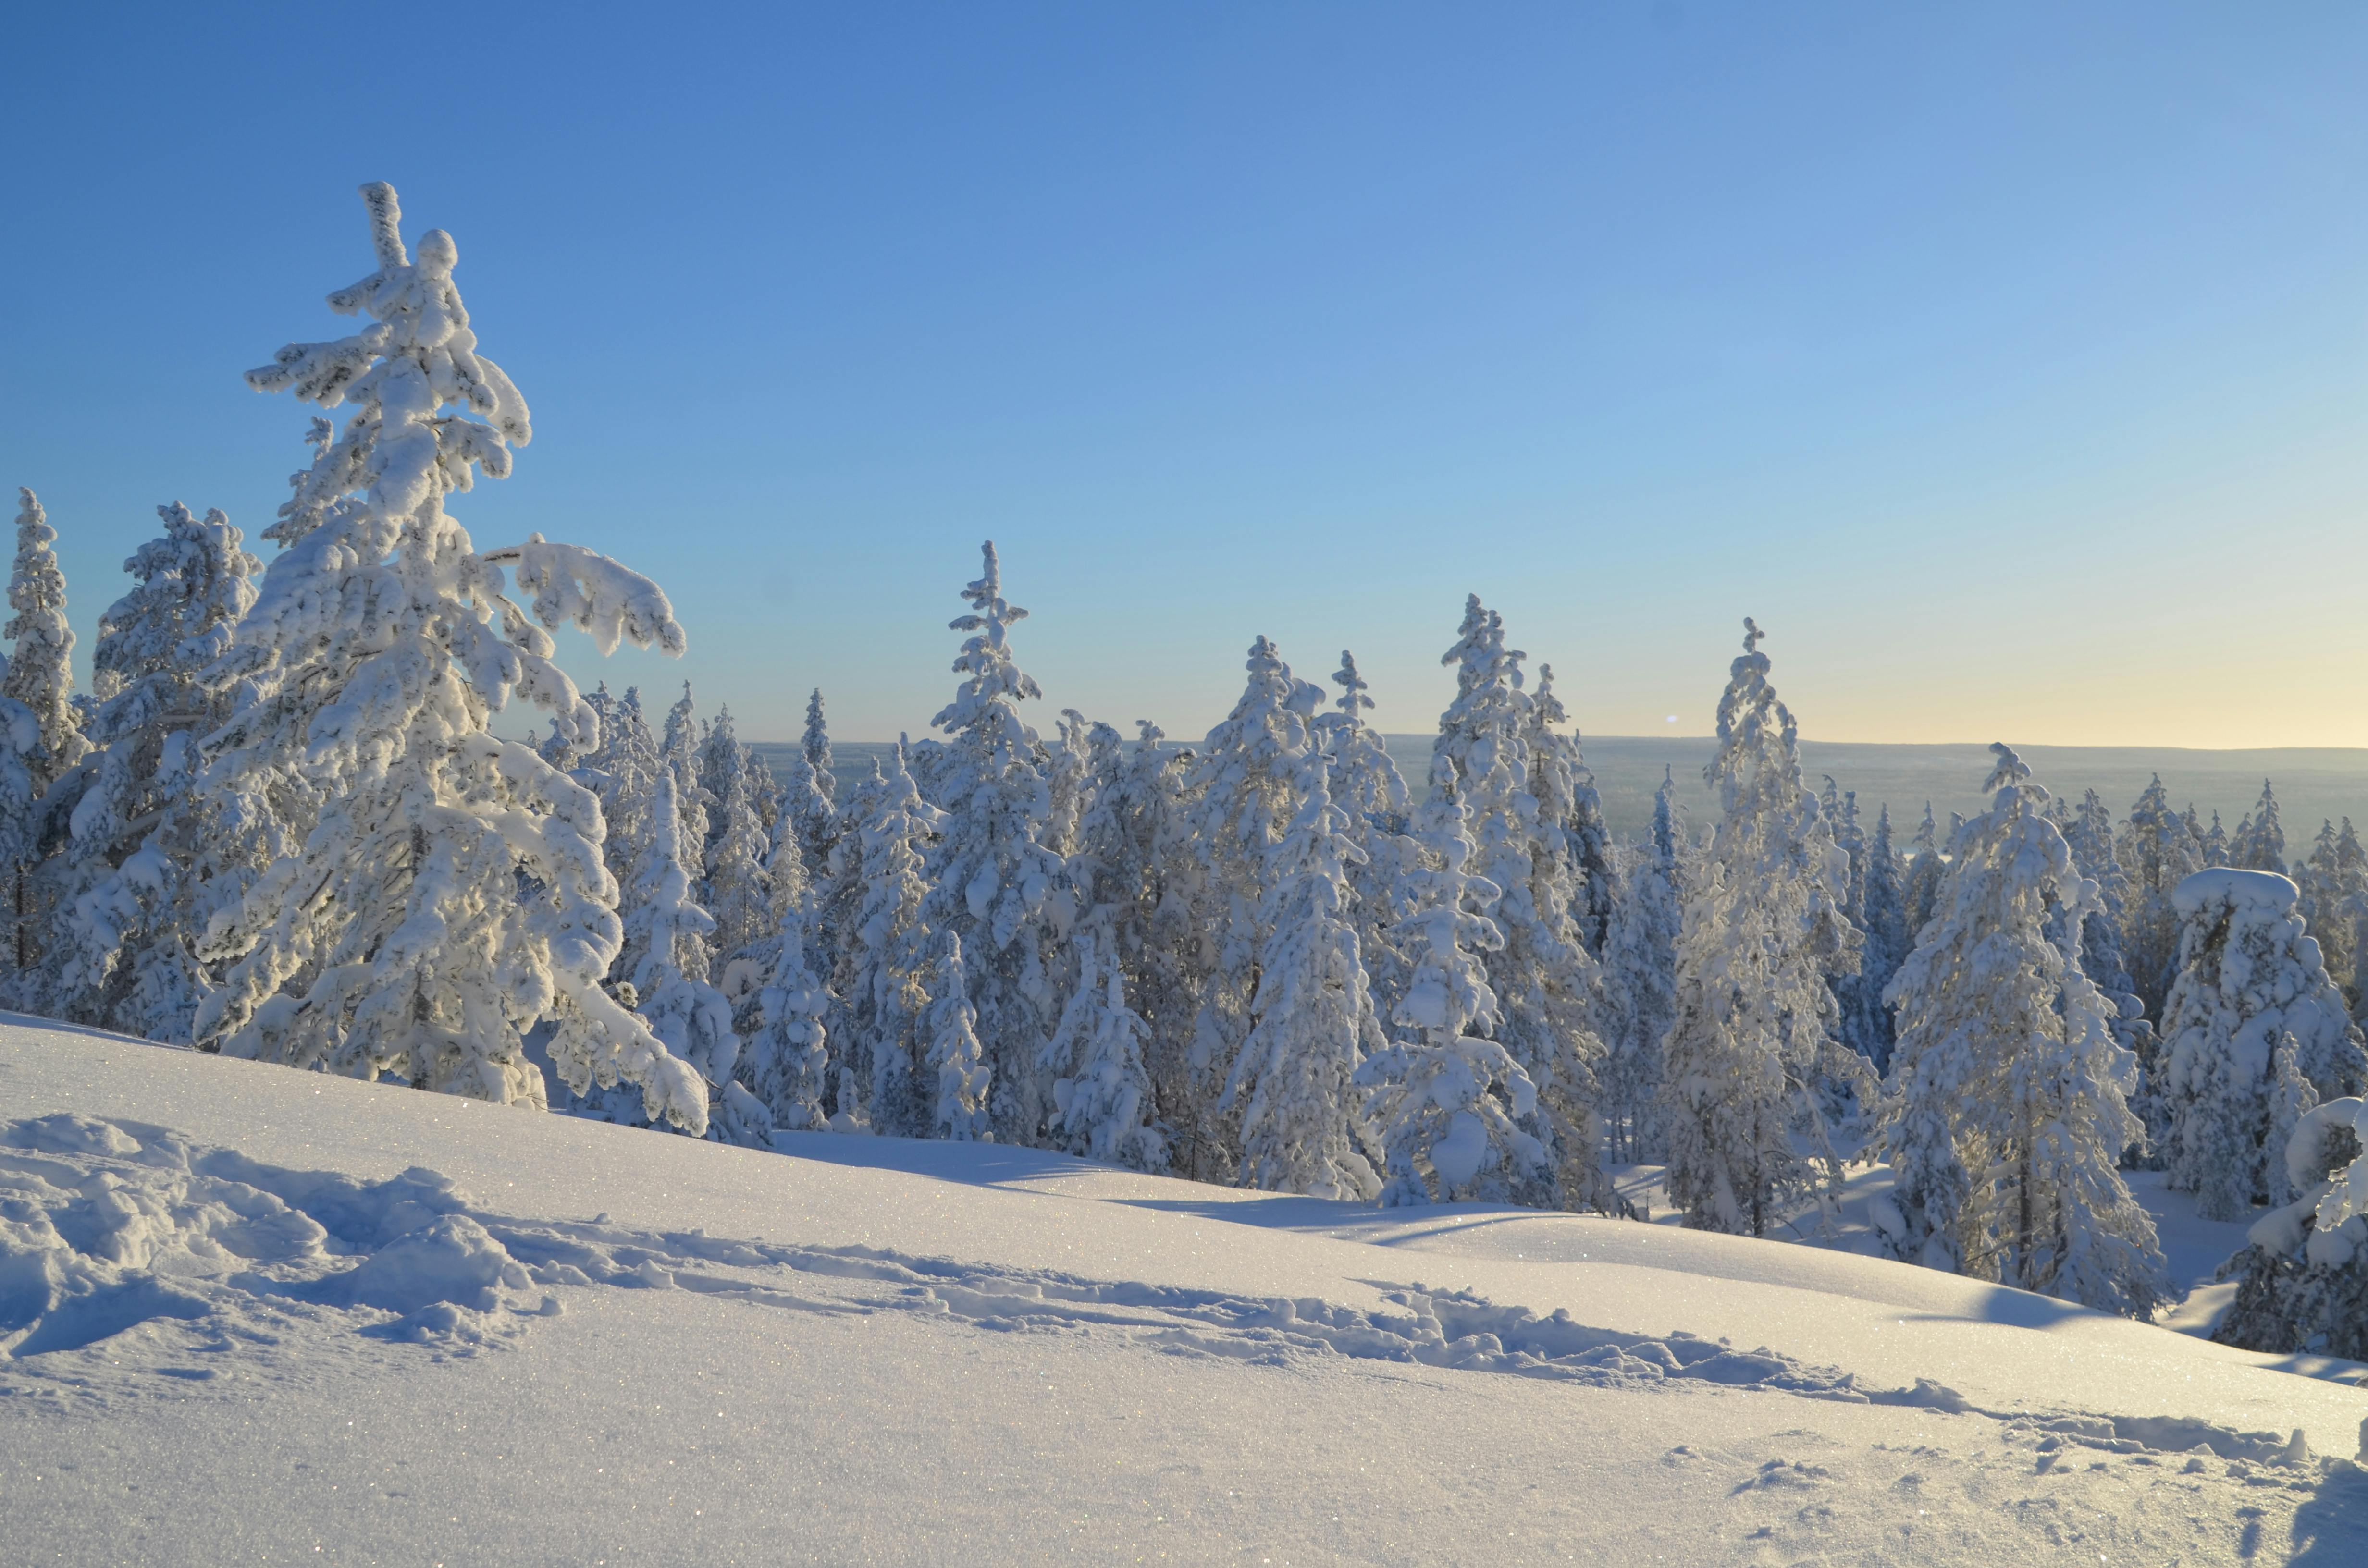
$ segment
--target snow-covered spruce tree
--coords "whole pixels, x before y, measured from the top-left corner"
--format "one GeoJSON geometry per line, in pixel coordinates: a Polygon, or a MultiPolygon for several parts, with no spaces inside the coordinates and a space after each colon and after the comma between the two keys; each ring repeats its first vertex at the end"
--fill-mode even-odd
{"type": "Polygon", "coordinates": [[[669,710],[657,744],[661,765],[675,779],[685,845],[690,849],[695,878],[703,870],[703,847],[712,834],[712,809],[720,803],[712,799],[700,781],[699,763],[699,725],[691,683],[685,681],[681,696],[669,710]]]}
{"type": "Polygon", "coordinates": [[[329,297],[333,310],[373,318],[356,336],[284,348],[249,384],[356,412],[306,481],[325,496],[310,528],[279,555],[208,684],[242,683],[238,711],[204,744],[211,757],[199,788],[241,797],[278,772],[301,772],[324,802],[301,849],[282,856],[211,924],[199,957],[228,967],[224,983],[199,1006],[193,1034],[227,1052],[369,1078],[392,1074],[422,1086],[501,1102],[544,1103],[546,1088],[520,1038],[549,1021],[551,1061],[575,1093],[624,1081],[641,1087],[647,1114],[703,1129],[707,1097],[698,1074],[599,987],[621,940],[597,800],[525,745],[492,736],[489,720],[515,693],[544,709],[587,744],[598,721],[552,656],[551,627],[574,623],[607,652],[622,640],[679,654],[686,641],[657,585],[592,552],[531,537],[524,546],[479,552],[442,507],[445,494],[470,488],[476,469],[500,478],[530,433],[526,405],[502,371],[480,355],[451,275],[457,250],[440,230],[423,235],[416,264],[403,247],[393,189],[364,187],[380,265],[367,278],[329,297]],[[503,594],[503,569],[513,569],[532,615],[503,594]]]}
{"type": "Polygon", "coordinates": [[[56,535],[32,490],[20,488],[21,511],[17,520],[17,552],[7,594],[12,617],[0,631],[14,646],[0,678],[0,696],[20,702],[32,715],[39,730],[35,786],[43,791],[90,750],[73,701],[72,652],[75,640],[66,622],[65,581],[55,552],[56,535]]]}
{"type": "Polygon", "coordinates": [[[2122,867],[2116,848],[2110,810],[2092,789],[2060,824],[2078,873],[2098,884],[2099,899],[2082,922],[2079,945],[2083,970],[2115,1006],[2115,1037],[2137,1053],[2143,1070],[2153,1057],[2154,1039],[2124,957],[2124,927],[2129,910],[2130,879],[2122,867]]]}
{"type": "Polygon", "coordinates": [[[702,794],[712,803],[709,838],[701,850],[710,851],[723,830],[720,809],[743,767],[743,751],[727,705],[720,707],[714,719],[700,722],[694,753],[697,779],[702,794]]]}
{"type": "Polygon", "coordinates": [[[1523,1127],[1547,1149],[1554,1181],[1550,1199],[1556,1207],[1614,1211],[1623,1208],[1601,1165],[1597,1072],[1606,1051],[1593,1027],[1598,975],[1570,918],[1577,892],[1575,860],[1563,833],[1572,790],[1563,757],[1550,754],[1543,767],[1532,742],[1546,730],[1522,684],[1522,653],[1506,647],[1502,620],[1470,595],[1457,641],[1441,658],[1457,671],[1457,695],[1441,717],[1433,753],[1453,766],[1458,797],[1466,804],[1475,853],[1472,869],[1501,890],[1494,914],[1505,943],[1485,958],[1500,1019],[1496,1037],[1528,1075],[1536,1090],[1536,1110],[1523,1127]],[[1532,787],[1547,789],[1554,801],[1543,801],[1532,787]]]}
{"type": "Polygon", "coordinates": [[[1877,1143],[1897,1183],[1875,1211],[1884,1246],[1899,1258],[2144,1318],[2170,1295],[2151,1219],[2131,1195],[2118,1169],[2121,1153],[2140,1132],[2124,1099],[2135,1081],[2135,1060],[2112,1035],[2112,1006],[2079,970],[2078,924],[2096,900],[2095,884],[2079,875],[2063,836],[2046,812],[2047,795],[2009,747],[1993,744],[1998,762],[1985,786],[1994,802],[1960,838],[1936,916],[1888,989],[1899,1021],[1892,1079],[1877,1143]]]}
{"type": "MultiPolygon", "coordinates": [[[[848,803],[867,810],[869,818],[853,842],[860,851],[855,880],[861,895],[848,926],[850,938],[842,994],[848,1027],[840,1032],[850,1050],[842,1063],[869,1087],[868,1120],[882,1135],[924,1137],[930,1130],[936,1085],[921,1081],[930,950],[938,939],[924,913],[930,888],[923,874],[927,857],[944,824],[942,814],[922,800],[907,767],[905,748],[900,742],[892,768],[873,790],[855,791],[848,803]]],[[[860,1108],[847,1104],[842,1076],[837,1113],[853,1116],[860,1108]]],[[[842,836],[843,857],[850,840],[842,836]]]]}
{"type": "Polygon", "coordinates": [[[2229,862],[2237,868],[2285,875],[2287,870],[2284,856],[2285,839],[2271,780],[2265,778],[2262,791],[2254,810],[2243,819],[2229,846],[2229,862]]]}
{"type": "Polygon", "coordinates": [[[1403,874],[1417,863],[1417,850],[1406,835],[1408,793],[1381,735],[1363,722],[1363,710],[1374,706],[1350,653],[1343,650],[1341,667],[1331,677],[1343,689],[1332,710],[1315,715],[1309,725],[1316,744],[1326,756],[1334,801],[1347,814],[1349,835],[1364,858],[1350,866],[1351,910],[1376,1014],[1387,1017],[1410,983],[1411,965],[1391,937],[1396,919],[1392,898],[1403,874]]]}
{"type": "Polygon", "coordinates": [[[772,1127],[794,1131],[818,1130],[825,1122],[823,1103],[828,1085],[828,997],[816,972],[816,954],[813,942],[816,901],[794,834],[786,830],[777,835],[768,864],[769,936],[750,949],[747,958],[761,978],[740,1067],[742,1078],[765,1108],[772,1127]]]}
{"type": "Polygon", "coordinates": [[[2249,1226],[2247,1245],[2222,1266],[2218,1278],[2237,1280],[2236,1296],[2212,1334],[2219,1343],[2271,1354],[2306,1353],[2368,1360],[2368,1160],[2362,1153],[2368,1138],[2368,1103],[2344,1096],[2302,1113],[2283,1151],[2283,1186],[2295,1196],[2249,1226]]]}
{"type": "Polygon", "coordinates": [[[2163,1017],[2163,1096],[2168,1108],[2168,1185],[2196,1194],[2199,1216],[2223,1221],[2244,1217],[2257,1202],[2283,1203],[2282,1156],[2294,1118],[2312,1104],[2356,1095],[2368,1073],[2368,1056],[2297,910],[2299,890],[2283,875],[2214,868],[2184,879],[2173,895],[2182,918],[2181,965],[2163,1017]]]}
{"type": "Polygon", "coordinates": [[[1367,1052],[1384,1044],[1371,1002],[1349,912],[1348,867],[1359,852],[1344,835],[1345,816],[1330,801],[1322,755],[1308,755],[1300,784],[1301,808],[1272,852],[1273,880],[1260,905],[1258,976],[1248,1012],[1250,1027],[1225,1087],[1225,1104],[1239,1108],[1240,1186],[1328,1198],[1371,1199],[1381,1186],[1364,1152],[1363,1119],[1349,1086],[1367,1052]]]}
{"type": "MultiPolygon", "coordinates": [[[[621,698],[610,699],[604,687],[586,699],[598,717],[598,743],[586,747],[575,747],[578,757],[570,776],[593,791],[600,803],[608,835],[603,844],[604,861],[630,900],[631,884],[652,835],[651,813],[660,767],[656,743],[644,715],[637,687],[629,687],[621,698]]],[[[629,949],[620,959],[620,978],[628,973],[639,956],[629,949]]]]}
{"type": "Polygon", "coordinates": [[[1367,1057],[1354,1079],[1367,1093],[1362,1109],[1382,1147],[1384,1205],[1416,1205],[1444,1201],[1541,1202],[1552,1187],[1546,1149],[1520,1124],[1535,1114],[1535,1088],[1518,1062],[1486,1033],[1498,1023],[1496,1003],[1480,954],[1501,948],[1504,937],[1489,914],[1500,896],[1496,885],[1470,872],[1473,846],[1452,760],[1440,754],[1416,829],[1423,858],[1405,869],[1395,902],[1406,911],[1396,935],[1415,962],[1413,980],[1393,1019],[1412,1035],[1367,1057]]]}
{"type": "Polygon", "coordinates": [[[2169,805],[2166,791],[2157,774],[2131,807],[2117,844],[2117,858],[2131,885],[2123,935],[2131,980],[2148,1017],[2159,1020],[2169,988],[2180,967],[2181,919],[2173,901],[2175,890],[2187,876],[2203,868],[2202,846],[2180,814],[2169,805]]]}
{"type": "Polygon", "coordinates": [[[17,551],[7,596],[12,615],[0,632],[16,643],[0,674],[0,698],[20,704],[35,726],[31,737],[9,736],[14,752],[24,778],[18,796],[0,807],[0,868],[8,877],[6,911],[11,927],[9,940],[0,951],[0,998],[22,1011],[51,1012],[59,954],[52,952],[55,892],[40,874],[61,825],[44,797],[89,751],[74,704],[70,658],[74,641],[65,619],[65,585],[54,548],[57,537],[33,491],[20,487],[21,510],[17,520],[17,551]]]}
{"type": "Polygon", "coordinates": [[[2307,861],[2295,869],[2294,878],[2301,891],[2300,908],[2308,928],[2320,944],[2325,966],[2344,994],[2356,1019],[2362,1001],[2358,984],[2362,951],[2359,938],[2362,917],[2368,913],[2368,858],[2347,816],[2340,832],[2331,822],[2324,822],[2307,861]]]}
{"type": "Polygon", "coordinates": [[[1098,944],[1090,963],[1080,954],[1078,975],[1090,976],[1096,964],[1117,963],[1123,973],[1125,999],[1144,1028],[1143,1056],[1150,1086],[1143,1112],[1155,1124],[1175,1120],[1190,1099],[1188,1061],[1197,1005],[1195,961],[1203,939],[1191,916],[1195,860],[1185,837],[1184,754],[1166,745],[1163,732],[1150,721],[1137,721],[1139,740],[1129,754],[1114,732],[1098,724],[1088,737],[1097,778],[1093,801],[1080,823],[1078,853],[1070,867],[1081,909],[1077,933],[1098,944]]]}
{"type": "Polygon", "coordinates": [[[1201,1180],[1229,1181],[1239,1167],[1238,1109],[1224,1095],[1252,1024],[1251,1008],[1269,927],[1264,924],[1269,894],[1281,874],[1277,846],[1304,809],[1307,763],[1315,753],[1310,720],[1323,698],[1319,688],[1295,678],[1271,642],[1260,635],[1249,648],[1246,691],[1227,717],[1210,732],[1183,784],[1190,809],[1181,835],[1194,860],[1184,893],[1190,900],[1185,989],[1198,1003],[1182,1081],[1157,1076],[1163,1114],[1176,1130],[1178,1173],[1201,1180]]]}
{"type": "Polygon", "coordinates": [[[1904,890],[1908,946],[1912,947],[1936,912],[1940,888],[1947,873],[1947,858],[1929,800],[1919,824],[1911,843],[1904,890]]]}
{"type": "Polygon", "coordinates": [[[772,926],[770,873],[766,867],[772,849],[757,798],[755,769],[743,765],[737,754],[719,774],[726,790],[715,813],[716,830],[707,850],[706,869],[709,906],[715,921],[713,950],[724,970],[768,935],[772,926]]]}
{"type": "Polygon", "coordinates": [[[811,694],[799,753],[792,758],[783,791],[784,820],[792,824],[809,880],[819,888],[826,878],[837,834],[837,784],[825,722],[823,693],[816,687],[811,694]]]}
{"type": "Polygon", "coordinates": [[[175,502],[157,509],[165,529],[125,562],[138,585],[102,615],[93,659],[95,702],[85,727],[104,754],[72,817],[72,864],[63,912],[71,927],[55,1000],[66,1017],[147,1038],[187,1043],[197,1006],[212,984],[188,947],[216,908],[243,889],[241,835],[208,796],[192,790],[196,741],[217,727],[232,710],[226,694],[199,686],[196,675],[227,650],[233,626],[256,600],[250,577],[262,564],[242,548],[242,535],[218,509],[199,519],[175,502]]]}
{"type": "Polygon", "coordinates": [[[738,1051],[728,1002],[709,981],[713,970],[715,920],[696,900],[689,862],[694,849],[683,830],[675,778],[663,771],[658,778],[653,813],[654,832],[635,878],[635,909],[629,923],[633,947],[642,954],[632,978],[641,1011],[671,1051],[698,1069],[712,1086],[727,1082],[738,1051]]]}
{"type": "Polygon", "coordinates": [[[1721,824],[1689,890],[1677,956],[1676,1017],[1665,1044],[1665,1123],[1669,1148],[1668,1191],[1690,1227],[1762,1236],[1796,1200],[1839,1188],[1842,1165],[1830,1139],[1827,1101],[1831,1085],[1847,1085],[1862,1107],[1873,1099],[1873,1080],[1863,1060],[1837,1039],[1838,1010],[1826,978],[1859,942],[1840,907],[1849,868],[1799,770],[1796,722],[1767,680],[1771,661],[1758,647],[1764,634],[1747,618],[1744,654],[1735,661],[1718,711],[1719,753],[1704,772],[1722,800],[1721,824]]]}
{"type": "Polygon", "coordinates": [[[1076,709],[1065,709],[1060,715],[1056,740],[1051,747],[1047,783],[1049,807],[1039,840],[1049,852],[1065,858],[1076,853],[1080,822],[1090,805],[1094,778],[1091,743],[1087,722],[1076,709]]]}
{"type": "Polygon", "coordinates": [[[1529,788],[1549,829],[1544,839],[1561,849],[1572,885],[1569,908],[1573,929],[1588,956],[1600,958],[1620,895],[1611,835],[1591,773],[1586,767],[1577,732],[1565,733],[1556,727],[1569,721],[1568,711],[1554,692],[1553,665],[1541,665],[1536,690],[1531,696],[1526,735],[1531,759],[1529,788]]]}
{"type": "Polygon", "coordinates": [[[950,1141],[993,1141],[985,1108],[991,1078],[983,1046],[975,1031],[975,1013],[969,1000],[959,935],[949,930],[944,937],[945,952],[937,970],[935,994],[928,1017],[927,1070],[935,1085],[930,1135],[950,1141]]]}
{"type": "Polygon", "coordinates": [[[1868,844],[1856,809],[1855,791],[1841,792],[1834,777],[1827,775],[1819,795],[1820,806],[1838,846],[1847,858],[1848,872],[1841,890],[1840,904],[1844,916],[1861,938],[1844,967],[1827,977],[1839,1005],[1838,1036],[1868,1061],[1880,1074],[1879,1041],[1870,1037],[1867,1028],[1869,1012],[1880,1011],[1879,1006],[1870,1007],[1863,962],[1866,931],[1864,906],[1868,844]]]}
{"type": "Polygon", "coordinates": [[[1873,836],[1867,846],[1861,899],[1861,929],[1863,937],[1860,982],[1851,994],[1859,1010],[1852,1034],[1878,1075],[1886,1074],[1896,1036],[1893,1013],[1884,999],[1887,987],[1914,944],[1908,923],[1906,867],[1895,847],[1887,805],[1881,809],[1873,836]]]}
{"type": "Polygon", "coordinates": [[[1155,1111],[1153,1089],[1144,1058],[1148,1031],[1143,1019],[1127,1003],[1123,971],[1113,943],[1091,924],[1079,928],[1079,983],[1064,1009],[1040,1064],[1052,1077],[1053,1145],[1076,1154],[1150,1173],[1165,1168],[1165,1136],[1150,1120],[1155,1111]]]}
{"type": "Polygon", "coordinates": [[[1667,1145],[1661,1131],[1662,1043],[1675,1015],[1675,952],[1682,919],[1686,835],[1672,778],[1665,767],[1665,778],[1656,793],[1652,831],[1645,843],[1624,851],[1619,881],[1621,892],[1602,957],[1604,1030],[1609,1054],[1604,1069],[1605,1100],[1613,1158],[1628,1162],[1662,1162],[1667,1145]]]}
{"type": "Polygon", "coordinates": [[[990,540],[983,549],[983,574],[963,591],[973,610],[949,623],[968,635],[952,667],[962,677],[953,699],[931,722],[948,735],[939,800],[945,817],[930,871],[929,924],[963,939],[969,994],[994,1082],[988,1114],[997,1142],[1035,1144],[1052,1100],[1037,1067],[1055,1010],[1053,985],[1046,971],[1043,940],[1053,895],[1064,884],[1064,865],[1039,839],[1051,805],[1034,733],[1019,716],[1018,704],[1042,693],[1011,656],[1008,630],[1028,614],[1003,597],[997,555],[990,540]]]}

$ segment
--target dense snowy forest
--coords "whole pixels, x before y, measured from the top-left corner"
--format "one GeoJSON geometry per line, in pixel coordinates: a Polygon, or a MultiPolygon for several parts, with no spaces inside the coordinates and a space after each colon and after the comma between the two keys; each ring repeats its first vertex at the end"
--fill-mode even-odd
{"type": "Polygon", "coordinates": [[[1656,1165],[1688,1226],[1756,1236],[1835,1199],[1851,1162],[1880,1158],[1896,1174],[1877,1219],[1893,1256],[2144,1318],[2176,1293],[2125,1170],[2159,1169],[2212,1220],[2255,1219],[2223,1337],[2257,1348],[2368,1356],[2368,1060],[2358,1024],[2368,974],[2368,855],[2347,819],[2292,858],[2271,788],[2233,833],[2176,807],[2158,782],[2125,810],[2054,797],[2000,744],[1981,814],[1908,828],[1807,778],[1753,622],[1718,699],[1713,820],[1690,823],[1670,780],[1640,842],[1610,832],[1561,698],[1476,595],[1444,648],[1456,685],[1423,778],[1400,777],[1348,653],[1326,687],[1299,677],[1266,636],[1249,644],[1239,701],[1199,741],[1036,710],[995,546],[963,593],[951,700],[883,767],[837,767],[816,691],[797,757],[780,777],[694,699],[581,691],[555,660],[557,630],[680,653],[687,637],[655,583],[592,551],[541,539],[482,550],[443,508],[529,442],[528,405],[472,331],[440,230],[405,247],[391,187],[364,188],[377,267],[328,302],[369,324],[347,338],[288,346],[247,381],[324,409],[261,562],[222,513],[160,506],[163,532],[125,562],[134,585],[101,617],[90,690],[74,691],[55,533],[32,491],[22,492],[0,710],[0,830],[10,882],[0,998],[15,1009],[217,1052],[764,1147],[781,1128],[1030,1145],[1209,1182],[1401,1205],[1479,1200],[1623,1214],[1618,1169],[1656,1165]],[[539,745],[495,734],[518,700],[539,711],[539,745]]]}

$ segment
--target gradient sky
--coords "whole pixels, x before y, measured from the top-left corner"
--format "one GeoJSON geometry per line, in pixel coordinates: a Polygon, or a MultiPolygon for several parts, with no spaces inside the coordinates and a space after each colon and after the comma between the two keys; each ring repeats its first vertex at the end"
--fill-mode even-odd
{"type": "Polygon", "coordinates": [[[2217,745],[2368,745],[2362,506],[2368,483],[2368,11],[2353,6],[1731,6],[1656,5],[669,7],[32,6],[0,21],[10,130],[0,177],[0,481],[40,490],[59,529],[82,650],[160,501],[223,506],[253,538],[284,495],[308,410],[239,383],[283,343],[350,331],[320,300],[371,267],[358,183],[394,181],[410,231],[448,228],[481,341],[529,398],[538,433],[510,478],[452,503],[481,545],[541,531],[608,551],[661,580],[692,637],[684,665],[562,643],[579,681],[694,682],[753,738],[785,738],[815,684],[846,738],[921,730],[951,690],[957,594],[991,535],[1029,621],[1014,642],[1055,709],[1199,733],[1238,695],[1244,645],[1264,632],[1312,679],[1355,649],[1390,730],[1427,730],[1452,687],[1438,665],[1469,590],[1484,595],[1594,733],[1706,733],[1745,613],[1769,627],[1779,687],[1819,739],[2217,745]]]}

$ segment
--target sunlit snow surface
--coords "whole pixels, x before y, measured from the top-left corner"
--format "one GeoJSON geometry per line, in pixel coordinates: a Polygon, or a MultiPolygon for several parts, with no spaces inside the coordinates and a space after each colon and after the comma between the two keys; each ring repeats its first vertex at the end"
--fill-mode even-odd
{"type": "Polygon", "coordinates": [[[789,1158],[55,1030],[0,1026],[0,1558],[28,1562],[666,1562],[1103,1561],[2368,1562],[2368,1480],[2349,1464],[2368,1404],[2357,1389],[2176,1334],[1841,1252],[1479,1207],[1387,1211],[1147,1179],[1036,1153],[813,1134],[789,1158]]]}

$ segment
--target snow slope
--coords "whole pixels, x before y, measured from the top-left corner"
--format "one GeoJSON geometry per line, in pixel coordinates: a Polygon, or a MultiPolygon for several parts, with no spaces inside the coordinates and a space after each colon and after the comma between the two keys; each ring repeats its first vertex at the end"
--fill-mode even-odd
{"type": "Polygon", "coordinates": [[[789,1158],[45,1028],[1,1025],[0,1050],[0,1559],[28,1562],[733,1563],[871,1561],[2171,1562],[2368,1561],[2368,1478],[2350,1463],[2368,1406],[2358,1389],[2186,1336],[1848,1253],[1475,1206],[1391,1212],[1145,1178],[1037,1152],[804,1134],[789,1158]]]}

